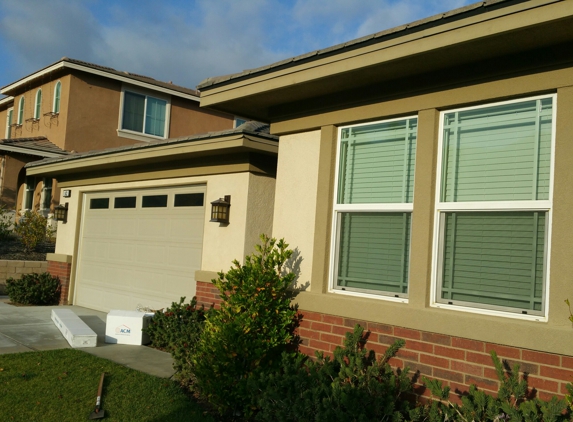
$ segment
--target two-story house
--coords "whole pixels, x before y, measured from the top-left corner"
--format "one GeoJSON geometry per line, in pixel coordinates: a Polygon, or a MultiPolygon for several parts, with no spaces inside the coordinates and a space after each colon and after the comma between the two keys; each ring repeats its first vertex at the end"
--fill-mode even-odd
{"type": "Polygon", "coordinates": [[[11,209],[20,210],[34,209],[48,214],[59,201],[59,191],[56,180],[50,177],[44,178],[26,177],[24,166],[29,162],[45,158],[51,158],[70,154],[149,142],[233,128],[240,120],[228,113],[199,109],[199,93],[194,90],[139,75],[64,57],[59,61],[5,86],[0,91],[5,97],[0,100],[0,122],[6,122],[0,137],[0,203],[11,209]]]}

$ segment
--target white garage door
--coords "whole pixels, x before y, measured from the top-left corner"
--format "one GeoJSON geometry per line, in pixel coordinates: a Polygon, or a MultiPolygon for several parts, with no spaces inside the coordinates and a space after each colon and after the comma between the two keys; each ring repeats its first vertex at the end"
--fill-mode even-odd
{"type": "Polygon", "coordinates": [[[75,304],[103,311],[114,309],[134,310],[138,304],[156,309],[168,306],[182,296],[186,296],[188,300],[196,294],[195,271],[200,269],[205,211],[204,196],[205,186],[189,186],[185,187],[115,191],[84,194],[84,199],[80,246],[76,276],[75,304]]]}

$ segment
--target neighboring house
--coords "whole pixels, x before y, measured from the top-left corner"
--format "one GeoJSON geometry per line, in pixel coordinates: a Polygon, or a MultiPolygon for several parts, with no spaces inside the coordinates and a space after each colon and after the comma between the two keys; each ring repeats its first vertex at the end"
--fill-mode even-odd
{"type": "Polygon", "coordinates": [[[216,272],[229,269],[234,259],[241,259],[252,252],[260,234],[271,232],[278,144],[277,137],[268,134],[268,126],[255,122],[248,122],[234,129],[84,153],[29,163],[26,169],[30,177],[55,177],[64,193],[62,200],[68,208],[67,222],[59,223],[55,254],[48,254],[48,271],[59,276],[63,284],[62,303],[70,303],[104,311],[112,309],[134,309],[140,304],[154,309],[165,308],[185,295],[189,301],[196,293],[196,278],[206,281],[216,276],[216,272]],[[230,196],[229,224],[213,221],[211,202],[230,196]]]}
{"type": "Polygon", "coordinates": [[[6,122],[5,128],[0,136],[0,203],[17,210],[34,209],[49,212],[59,201],[59,190],[56,182],[49,175],[45,178],[26,177],[23,167],[26,163],[40,159],[62,155],[68,152],[82,152],[150,142],[165,139],[233,128],[235,123],[235,116],[224,113],[200,109],[198,93],[194,90],[139,75],[64,57],[57,62],[8,85],[0,90],[6,97],[0,100],[0,122],[6,122]]]}
{"type": "Polygon", "coordinates": [[[391,363],[440,380],[461,392],[474,383],[488,391],[498,388],[488,351],[493,350],[529,374],[529,383],[541,397],[566,393],[565,383],[573,381],[573,332],[564,300],[573,297],[573,33],[573,1],[531,0],[489,0],[257,69],[201,82],[201,106],[270,123],[271,133],[280,137],[272,235],[284,238],[302,257],[298,282],[306,289],[295,297],[305,318],[300,331],[305,352],[332,351],[356,322],[370,329],[369,346],[381,352],[396,338],[406,338],[406,345],[391,363]]]}

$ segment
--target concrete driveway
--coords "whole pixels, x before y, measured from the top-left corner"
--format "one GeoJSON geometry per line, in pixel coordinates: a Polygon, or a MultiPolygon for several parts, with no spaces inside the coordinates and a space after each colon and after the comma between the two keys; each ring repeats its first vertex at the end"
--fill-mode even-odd
{"type": "Polygon", "coordinates": [[[85,322],[97,335],[97,347],[77,349],[91,354],[158,377],[169,378],[174,374],[171,355],[145,346],[139,346],[105,343],[105,323],[107,314],[102,312],[76,306],[18,307],[7,304],[7,297],[0,295],[0,355],[13,353],[70,348],[69,344],[51,320],[51,309],[56,308],[69,308],[85,322]]]}

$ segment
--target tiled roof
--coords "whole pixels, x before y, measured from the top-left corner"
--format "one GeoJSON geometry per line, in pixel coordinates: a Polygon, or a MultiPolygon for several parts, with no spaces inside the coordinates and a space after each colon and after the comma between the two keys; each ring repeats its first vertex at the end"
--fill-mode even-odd
{"type": "Polygon", "coordinates": [[[300,55],[267,65],[252,69],[248,69],[237,73],[207,78],[198,84],[196,89],[206,88],[229,81],[268,71],[271,71],[277,68],[297,65],[302,63],[320,59],[327,55],[338,54],[351,49],[359,48],[365,45],[382,42],[410,32],[422,30],[427,26],[432,25],[434,26],[444,24],[458,18],[463,18],[465,14],[480,12],[480,7],[484,12],[487,7],[512,0],[488,0],[475,3],[456,9],[392,28],[333,46],[300,55]]]}
{"type": "Polygon", "coordinates": [[[52,153],[65,155],[69,154],[67,151],[63,150],[54,144],[45,137],[27,137],[29,138],[0,139],[0,149],[1,151],[3,146],[8,146],[20,148],[28,150],[30,155],[35,151],[52,153]]]}
{"type": "Polygon", "coordinates": [[[272,141],[278,142],[278,136],[271,135],[269,125],[258,122],[249,121],[236,128],[222,131],[212,132],[190,136],[154,141],[147,143],[141,143],[112,148],[70,154],[64,157],[49,158],[28,163],[25,167],[33,167],[58,162],[70,161],[90,157],[102,156],[127,151],[148,149],[166,145],[184,143],[217,138],[237,134],[252,135],[272,141]]]}

